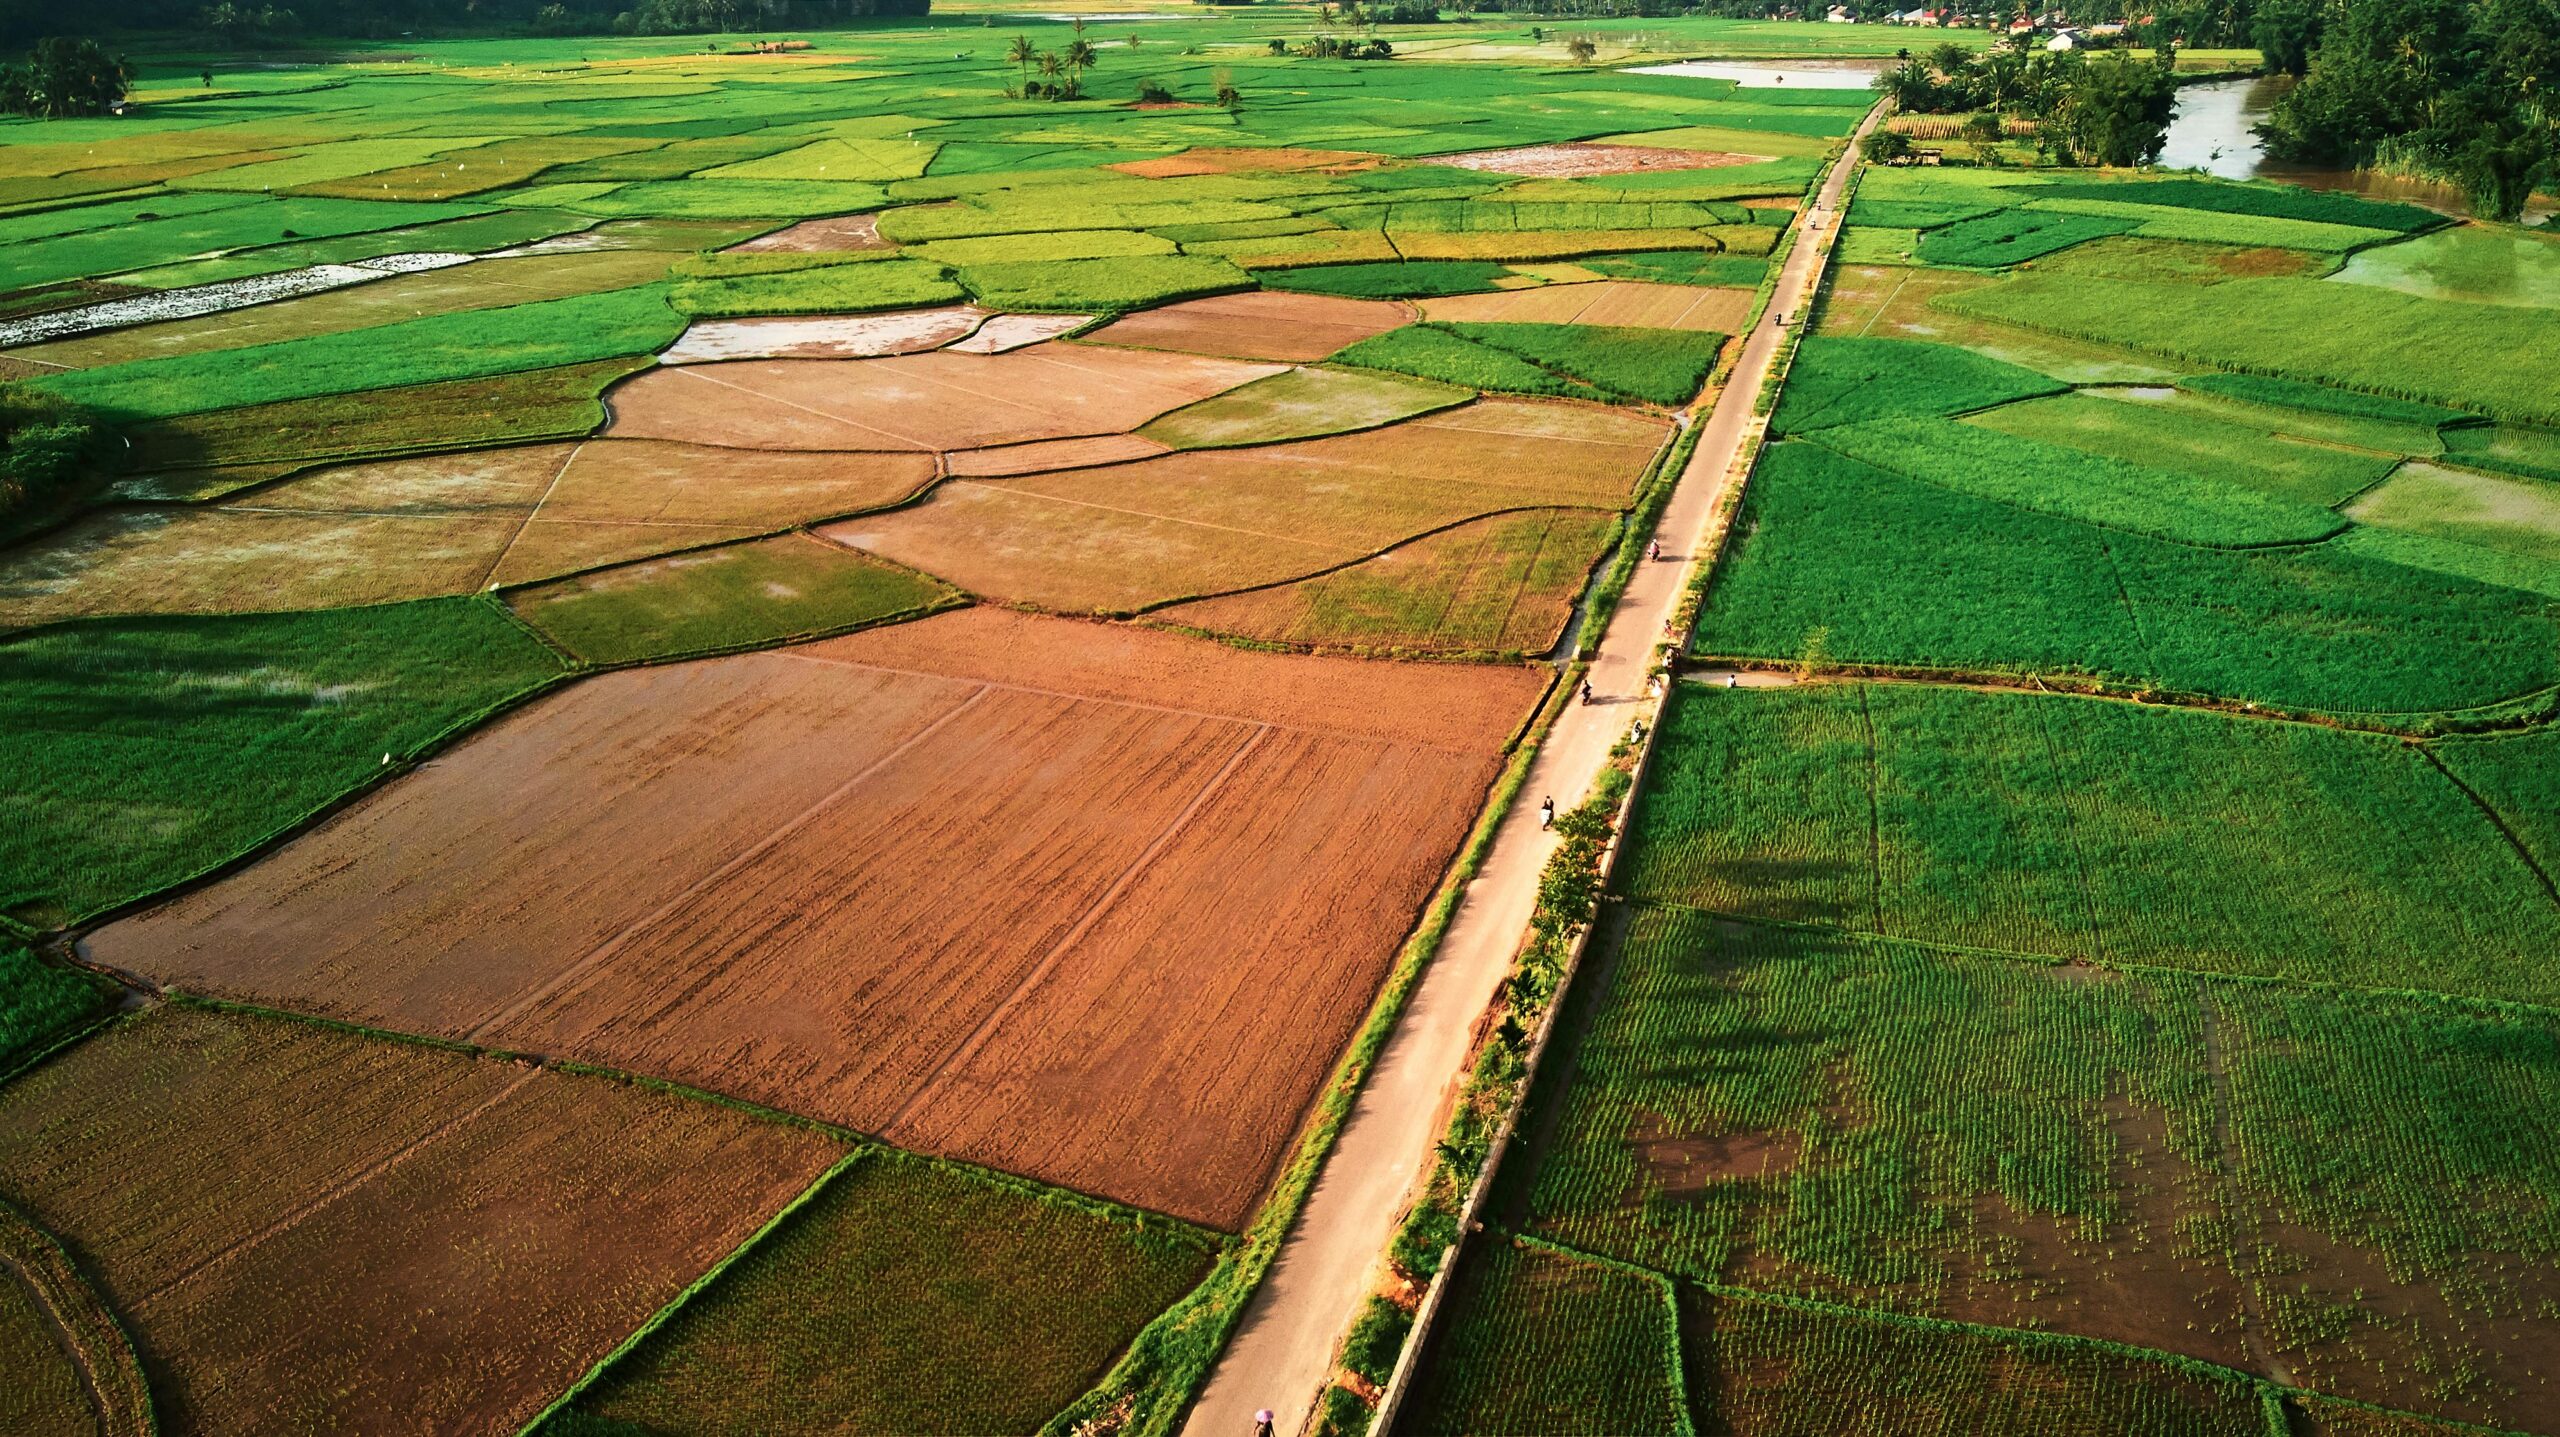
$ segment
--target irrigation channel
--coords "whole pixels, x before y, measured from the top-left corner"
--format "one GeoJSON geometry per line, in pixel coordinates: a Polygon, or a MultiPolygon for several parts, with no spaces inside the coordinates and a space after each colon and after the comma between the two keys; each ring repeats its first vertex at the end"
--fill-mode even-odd
{"type": "Polygon", "coordinates": [[[1439,947],[1354,1104],[1333,1150],[1185,1424],[1185,1437],[1247,1437],[1259,1408],[1274,1411],[1276,1433],[1298,1434],[1331,1378],[1334,1351],[1374,1280],[1382,1256],[1432,1158],[1470,1052],[1472,1034],[1525,940],[1540,877],[1558,839],[1539,828],[1538,802],[1552,795],[1559,810],[1573,809],[1588,794],[1629,721],[1643,704],[1649,660],[1690,583],[1700,549],[1746,446],[1759,438],[1753,405],[1783,348],[1784,319],[1801,325],[1820,280],[1826,248],[1812,236],[1837,229],[1841,196],[1858,160],[1859,142],[1877,118],[1872,112],[1824,180],[1764,310],[1716,401],[1656,531],[1665,560],[1638,565],[1587,673],[1597,701],[1567,706],[1553,725],[1439,947]]]}

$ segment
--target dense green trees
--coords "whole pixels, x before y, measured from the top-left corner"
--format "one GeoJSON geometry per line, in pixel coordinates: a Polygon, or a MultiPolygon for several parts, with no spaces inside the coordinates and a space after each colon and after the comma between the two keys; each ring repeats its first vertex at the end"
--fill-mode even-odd
{"type": "Polygon", "coordinates": [[[2512,220],[2534,188],[2560,177],[2560,103],[2553,100],[2553,86],[2560,83],[2560,0],[2332,0],[2306,24],[2305,79],[2280,101],[2260,130],[2277,158],[2317,164],[2375,165],[2438,177],[2459,185],[2478,214],[2512,220]]]}
{"type": "Polygon", "coordinates": [[[2159,156],[2175,105],[2175,84],[2168,61],[2171,53],[2163,50],[2158,61],[2137,60],[2121,52],[2106,53],[2070,72],[2048,129],[2048,137],[2079,163],[2118,166],[2148,163],[2159,156]]]}
{"type": "Polygon", "coordinates": [[[880,16],[926,15],[930,0],[289,0],[290,10],[266,0],[215,0],[97,0],[71,12],[33,0],[0,0],[0,43],[19,44],[58,28],[75,27],[96,34],[137,30],[213,32],[224,46],[266,45],[290,30],[313,36],[385,38],[444,31],[530,30],[540,33],[602,33],[621,15],[631,15],[631,28],[653,32],[823,28],[880,16]],[[227,8],[232,18],[227,26],[209,22],[227,8]]]}
{"type": "Polygon", "coordinates": [[[2161,50],[2155,59],[2140,60],[2122,52],[2089,54],[2003,47],[1977,54],[1952,43],[1935,47],[1925,56],[1913,56],[1877,77],[1875,88],[1893,99],[1898,109],[1910,113],[2018,112],[2040,122],[2043,141],[2049,152],[2077,164],[2130,165],[2147,163],[2159,153],[2176,100],[2170,50],[2161,50]]]}
{"type": "Polygon", "coordinates": [[[110,439],[92,418],[61,401],[14,384],[0,385],[0,535],[58,513],[85,481],[102,468],[110,439]]]}
{"type": "Polygon", "coordinates": [[[38,40],[26,64],[0,67],[0,111],[45,118],[103,114],[125,97],[132,76],[129,65],[92,40],[56,36],[38,40]]]}

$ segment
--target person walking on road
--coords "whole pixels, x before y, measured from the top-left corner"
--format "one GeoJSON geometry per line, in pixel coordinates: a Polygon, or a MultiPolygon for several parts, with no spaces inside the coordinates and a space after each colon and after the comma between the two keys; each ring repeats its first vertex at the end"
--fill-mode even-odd
{"type": "Polygon", "coordinates": [[[1273,1437],[1274,1414],[1269,1408],[1256,1411],[1254,1437],[1273,1437]]]}
{"type": "Polygon", "coordinates": [[[1649,559],[1656,562],[1660,562],[1663,556],[1659,539],[1655,538],[1650,542],[1648,552],[1649,559]]]}
{"type": "Polygon", "coordinates": [[[1580,702],[1585,706],[1589,706],[1594,702],[1595,694],[1590,682],[1587,678],[1582,681],[1580,689],[1580,702]]]}
{"type": "Polygon", "coordinates": [[[1540,827],[1543,832],[1552,827],[1555,813],[1555,803],[1552,796],[1547,796],[1542,801],[1540,808],[1540,827]]]}

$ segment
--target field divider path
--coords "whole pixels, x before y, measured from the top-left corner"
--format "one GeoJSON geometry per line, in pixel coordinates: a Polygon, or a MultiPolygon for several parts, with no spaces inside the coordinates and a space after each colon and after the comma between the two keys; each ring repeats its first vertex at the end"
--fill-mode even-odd
{"type": "Polygon", "coordinates": [[[46,1330],[75,1371],[96,1420],[96,1437],[152,1437],[158,1430],[151,1397],[128,1332],[56,1237],[5,1201],[0,1201],[0,1282],[17,1283],[46,1330]],[[78,1298],[84,1295],[93,1303],[84,1322],[78,1298]],[[120,1380],[110,1382],[108,1366],[120,1380]]]}
{"type": "Polygon", "coordinates": [[[933,450],[935,446],[920,438],[901,434],[839,414],[802,404],[702,373],[704,366],[677,367],[674,372],[755,400],[798,411],[833,423],[879,435],[912,450],[933,450]]]}
{"type": "Polygon", "coordinates": [[[1781,316],[1804,320],[1829,254],[1812,232],[1835,224],[1859,151],[1854,138],[1825,179],[1776,284],[1709,413],[1655,530],[1665,550],[1662,561],[1637,563],[1586,673],[1595,701],[1570,705],[1557,717],[1443,938],[1345,1120],[1336,1143],[1185,1421],[1184,1437],[1247,1437],[1258,1409],[1271,1409],[1277,1433],[1301,1433],[1329,1381],[1339,1340],[1373,1286],[1384,1252],[1430,1164],[1472,1051],[1475,1025],[1493,1001],[1526,935],[1541,876],[1559,838],[1538,825],[1541,799],[1570,811],[1591,791],[1630,719],[1655,712],[1646,690],[1655,648],[1670,631],[1743,458],[1759,435],[1754,405],[1790,337],[1781,316]]]}
{"type": "Polygon", "coordinates": [[[538,499],[526,511],[506,543],[491,560],[488,568],[482,575],[477,589],[484,591],[493,587],[496,576],[503,568],[516,543],[520,542],[543,506],[553,495],[571,467],[583,451],[587,441],[582,440],[571,446],[538,499]]]}
{"type": "Polygon", "coordinates": [[[295,1227],[482,1118],[540,1076],[544,1069],[530,1066],[488,1098],[338,1182],[256,1232],[227,1245],[131,1301],[132,1310],[139,1313],[209,1271],[295,1227]]]}
{"type": "Polygon", "coordinates": [[[954,706],[919,729],[801,811],[640,918],[623,927],[585,955],[502,1010],[473,1026],[463,1040],[478,1044],[492,1030],[513,1021],[538,1004],[567,989],[614,955],[626,942],[794,834],[846,797],[851,791],[980,702],[993,687],[981,684],[954,706]]]}
{"type": "Polygon", "coordinates": [[[1155,860],[1226,786],[1229,779],[1274,731],[1270,724],[1256,725],[1231,755],[1075,923],[1029,970],[1008,994],[994,1006],[921,1082],[881,1127],[884,1134],[895,1130],[939,1092],[951,1075],[968,1064],[1008,1016],[1013,1013],[1150,868],[1155,860]]]}

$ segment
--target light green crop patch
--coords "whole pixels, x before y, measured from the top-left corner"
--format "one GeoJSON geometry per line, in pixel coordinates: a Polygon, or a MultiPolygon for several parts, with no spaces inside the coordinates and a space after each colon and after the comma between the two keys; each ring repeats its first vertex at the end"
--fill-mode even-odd
{"type": "Polygon", "coordinates": [[[765,540],[676,555],[512,591],[508,605],[564,648],[593,664],[641,662],[670,656],[741,649],[846,630],[896,617],[911,617],[958,600],[957,592],[938,581],[794,532],[765,540]]]}
{"type": "Polygon", "coordinates": [[[127,421],[167,418],[253,404],[487,376],[657,351],[681,333],[684,319],[667,305],[667,286],[652,284],[607,293],[430,317],[359,330],[221,351],[174,356],[42,377],[36,385],[127,421]]]}
{"type": "Polygon", "coordinates": [[[1200,256],[1141,255],[1116,258],[982,264],[962,269],[959,279],[983,304],[1002,309],[1032,312],[1114,312],[1250,287],[1251,279],[1242,271],[1220,259],[1200,256]]]}
{"type": "Polygon", "coordinates": [[[812,180],[884,182],[922,177],[938,149],[930,142],[899,139],[826,139],[769,156],[699,171],[695,178],[709,180],[812,180]]]}
{"type": "Polygon", "coordinates": [[[319,146],[292,157],[239,166],[172,180],[171,188],[252,192],[285,189],[411,166],[453,151],[468,149],[501,138],[493,135],[432,138],[403,138],[343,141],[319,146]]]}
{"type": "Polygon", "coordinates": [[[1020,262],[1094,259],[1176,254],[1175,243],[1144,232],[1121,230],[1082,230],[933,241],[916,247],[916,253],[941,262],[959,266],[1020,262]]]}
{"type": "Polygon", "coordinates": [[[887,258],[868,262],[813,265],[761,273],[735,274],[678,282],[669,301],[682,313],[699,316],[729,316],[852,313],[943,303],[967,297],[946,266],[922,260],[887,258]]]}

